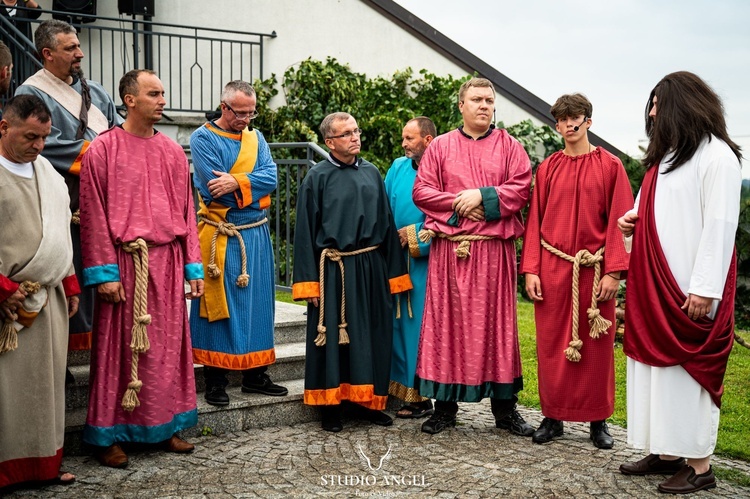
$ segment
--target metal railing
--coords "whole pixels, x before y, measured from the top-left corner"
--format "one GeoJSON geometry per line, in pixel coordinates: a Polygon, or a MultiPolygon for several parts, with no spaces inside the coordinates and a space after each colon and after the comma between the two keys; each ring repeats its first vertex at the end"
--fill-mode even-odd
{"type": "MultiPolygon", "coordinates": [[[[263,76],[263,58],[266,39],[276,37],[276,33],[247,32],[186,26],[125,17],[117,18],[75,14],[76,18],[81,18],[84,24],[73,24],[79,31],[78,37],[85,56],[81,64],[87,78],[97,81],[117,100],[119,78],[128,71],[137,67],[155,70],[165,86],[167,104],[165,108],[166,112],[186,112],[203,113],[211,110],[224,85],[231,80],[240,79],[251,82],[263,76]]],[[[14,35],[7,40],[16,56],[15,67],[24,70],[18,76],[28,77],[31,68],[38,68],[42,65],[34,58],[35,50],[32,42],[13,26],[5,16],[0,16],[0,29],[14,35]]],[[[60,11],[42,10],[43,17],[66,17],[70,15],[60,11]]],[[[35,29],[44,19],[28,20],[35,29]]],[[[11,91],[23,82],[15,81],[11,91]]]]}
{"type": "MultiPolygon", "coordinates": [[[[278,289],[289,290],[292,283],[293,253],[293,245],[295,214],[298,188],[310,168],[318,162],[328,157],[328,153],[317,144],[309,142],[291,142],[289,143],[270,143],[269,146],[273,152],[274,161],[277,165],[277,189],[271,194],[271,205],[268,211],[269,224],[273,241],[275,269],[275,281],[278,289]]],[[[185,151],[192,167],[192,159],[189,147],[185,147],[185,151]]]]}

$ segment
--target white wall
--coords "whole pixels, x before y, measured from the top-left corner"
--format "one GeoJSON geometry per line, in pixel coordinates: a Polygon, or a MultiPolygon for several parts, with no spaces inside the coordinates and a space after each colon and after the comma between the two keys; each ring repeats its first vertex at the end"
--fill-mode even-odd
{"type": "MultiPolygon", "coordinates": [[[[154,21],[193,26],[268,33],[276,30],[277,38],[265,40],[264,78],[274,73],[280,82],[287,68],[308,58],[323,60],[329,56],[349,65],[355,71],[365,73],[370,77],[391,75],[396,71],[411,67],[415,72],[423,68],[437,75],[463,77],[467,72],[360,0],[213,0],[208,2],[193,0],[157,0],[154,21]]],[[[527,112],[500,96],[497,103],[497,117],[508,126],[531,117],[527,112]]],[[[98,6],[98,15],[118,17],[116,2],[100,2],[98,6]]],[[[218,95],[211,100],[218,106],[218,95]]]]}

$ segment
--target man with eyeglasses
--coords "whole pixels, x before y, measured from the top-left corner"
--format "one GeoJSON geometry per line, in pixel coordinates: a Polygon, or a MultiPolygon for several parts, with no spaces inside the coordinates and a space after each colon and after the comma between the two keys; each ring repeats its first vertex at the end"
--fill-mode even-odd
{"type": "Polygon", "coordinates": [[[375,166],[359,157],[362,131],[349,113],[338,112],[326,116],[319,129],[330,152],[329,157],[311,168],[299,189],[294,247],[293,292],[294,300],[308,300],[304,404],[322,407],[322,429],[333,432],[341,431],[341,403],[348,400],[355,416],[381,426],[392,425],[392,419],[384,412],[388,395],[392,346],[393,323],[391,295],[412,289],[394,221],[381,175],[375,166]]]}
{"type": "Polygon", "coordinates": [[[422,157],[413,190],[414,204],[427,215],[419,239],[431,242],[427,286],[416,376],[420,395],[436,399],[434,415],[422,425],[422,432],[435,434],[455,425],[459,402],[477,402],[489,397],[497,427],[518,435],[531,436],[534,430],[516,411],[517,394],[523,386],[516,318],[516,262],[515,239],[523,233],[522,208],[528,201],[532,174],[529,159],[523,147],[504,130],[495,129],[492,123],[495,105],[495,91],[491,82],[483,78],[471,78],[459,90],[458,106],[463,118],[463,125],[434,139],[422,157]]]}
{"type": "Polygon", "coordinates": [[[242,392],[278,396],[287,396],[287,389],[272,382],[266,371],[269,365],[275,362],[274,333],[275,294],[273,253],[266,210],[270,205],[270,195],[277,186],[277,170],[268,145],[260,132],[247,127],[258,114],[256,93],[249,83],[236,79],[225,86],[221,95],[221,116],[198,129],[191,135],[190,144],[195,173],[194,182],[199,192],[198,227],[205,274],[206,293],[190,311],[194,362],[204,365],[203,372],[206,384],[205,400],[210,404],[223,407],[230,402],[226,391],[228,371],[242,370],[242,392]]]}

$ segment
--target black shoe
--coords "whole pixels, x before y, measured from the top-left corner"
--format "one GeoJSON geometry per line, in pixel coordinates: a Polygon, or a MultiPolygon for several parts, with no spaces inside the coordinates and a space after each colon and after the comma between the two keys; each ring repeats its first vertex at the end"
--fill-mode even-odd
{"type": "Polygon", "coordinates": [[[271,396],[286,396],[288,392],[287,388],[273,383],[267,373],[263,373],[255,379],[253,383],[248,383],[247,380],[243,380],[241,391],[245,393],[258,393],[271,396]]]}
{"type": "Polygon", "coordinates": [[[532,441],[539,444],[546,443],[550,441],[554,438],[562,436],[564,432],[564,426],[563,422],[555,419],[545,417],[537,430],[533,432],[532,441]]]}
{"type": "Polygon", "coordinates": [[[448,427],[455,427],[456,423],[456,416],[448,413],[436,411],[427,421],[422,424],[421,431],[430,434],[436,434],[441,432],[448,427]]]}
{"type": "Polygon", "coordinates": [[[229,404],[229,398],[223,386],[217,385],[206,388],[205,397],[206,402],[212,405],[217,406],[225,406],[229,404]]]}
{"type": "Polygon", "coordinates": [[[342,431],[343,427],[341,420],[341,406],[324,406],[322,409],[322,429],[331,432],[338,432],[342,431]]]}
{"type": "Polygon", "coordinates": [[[516,435],[523,436],[531,436],[534,432],[534,428],[526,422],[522,416],[515,409],[501,419],[496,420],[496,427],[498,428],[507,430],[516,435]]]}
{"type": "Polygon", "coordinates": [[[368,414],[366,419],[372,423],[381,426],[391,426],[393,423],[393,419],[388,415],[382,411],[376,410],[372,410],[368,409],[368,414]]]}
{"type": "Polygon", "coordinates": [[[600,449],[610,449],[613,447],[614,441],[608,430],[607,423],[604,421],[590,422],[590,438],[593,442],[594,446],[600,449]]]}

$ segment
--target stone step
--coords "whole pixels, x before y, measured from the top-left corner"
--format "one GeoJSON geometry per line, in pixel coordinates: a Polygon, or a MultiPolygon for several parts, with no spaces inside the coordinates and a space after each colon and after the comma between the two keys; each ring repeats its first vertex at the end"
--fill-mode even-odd
{"type": "MultiPolygon", "coordinates": [[[[304,385],[304,379],[288,380],[284,385],[289,389],[288,396],[278,397],[242,393],[240,387],[230,387],[226,390],[230,398],[230,405],[223,407],[218,407],[207,404],[202,395],[198,393],[198,423],[195,427],[181,432],[181,436],[188,440],[204,435],[234,432],[255,428],[282,425],[294,425],[319,419],[319,412],[316,408],[302,404],[304,385]]],[[[81,408],[66,412],[66,430],[64,451],[66,455],[80,455],[92,452],[83,444],[82,436],[86,415],[86,408],[81,408]]]]}
{"type": "MultiPolygon", "coordinates": [[[[306,312],[306,307],[299,305],[276,301],[274,342],[278,346],[282,344],[299,342],[305,340],[306,312]]],[[[68,366],[73,366],[88,365],[90,362],[90,351],[72,351],[68,353],[68,366]]]]}
{"type": "MultiPolygon", "coordinates": [[[[268,367],[267,373],[273,381],[284,386],[286,381],[304,378],[305,348],[305,342],[298,342],[294,343],[284,343],[276,346],[276,362],[268,367]]],[[[69,367],[76,381],[75,384],[66,387],[66,409],[70,411],[87,407],[89,394],[89,365],[79,365],[69,367]]],[[[201,393],[205,391],[205,384],[202,365],[196,364],[194,366],[196,389],[202,399],[201,393]]],[[[242,376],[241,371],[233,371],[228,374],[229,387],[241,387],[242,376]]]]}

